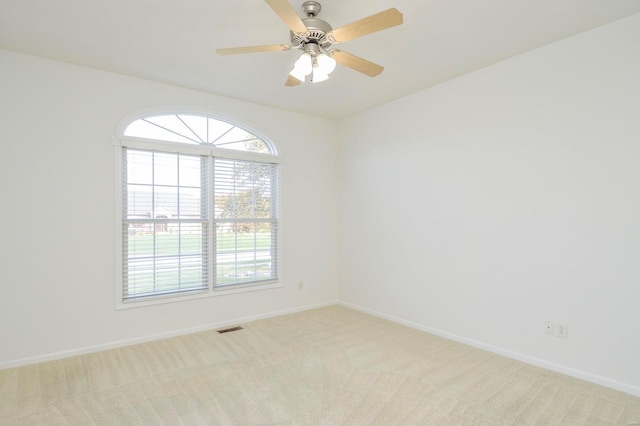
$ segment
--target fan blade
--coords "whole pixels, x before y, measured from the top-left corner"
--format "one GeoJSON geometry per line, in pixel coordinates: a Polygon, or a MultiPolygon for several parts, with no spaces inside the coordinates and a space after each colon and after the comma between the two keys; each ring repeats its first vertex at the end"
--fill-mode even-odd
{"type": "Polygon", "coordinates": [[[220,55],[230,55],[237,54],[254,53],[276,51],[283,51],[291,49],[291,45],[279,44],[277,45],[270,45],[252,46],[232,48],[225,48],[217,49],[216,53],[220,55]]]}
{"type": "Polygon", "coordinates": [[[374,77],[382,73],[384,67],[354,55],[340,50],[335,50],[332,57],[340,64],[367,75],[371,77],[374,77]]]}
{"type": "Polygon", "coordinates": [[[289,75],[285,83],[285,86],[291,87],[292,86],[296,86],[301,84],[301,81],[294,77],[290,75],[289,75]]]}
{"type": "Polygon", "coordinates": [[[327,33],[326,37],[330,42],[334,44],[343,42],[379,31],[395,26],[399,25],[403,23],[403,15],[394,7],[389,9],[354,22],[333,30],[327,33]]]}
{"type": "Polygon", "coordinates": [[[274,11],[287,26],[292,31],[295,33],[307,33],[307,28],[301,19],[297,14],[294,9],[288,1],[289,0],[265,0],[266,2],[274,11]]]}

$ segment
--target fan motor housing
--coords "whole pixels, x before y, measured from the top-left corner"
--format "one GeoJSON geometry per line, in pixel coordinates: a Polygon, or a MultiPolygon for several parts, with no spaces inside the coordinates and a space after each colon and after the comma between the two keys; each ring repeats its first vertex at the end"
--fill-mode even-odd
{"type": "Polygon", "coordinates": [[[315,44],[324,48],[329,48],[331,44],[324,36],[332,30],[331,24],[317,17],[321,10],[321,4],[316,1],[305,1],[302,6],[302,10],[307,17],[301,20],[308,30],[304,33],[300,33],[290,32],[290,39],[291,43],[294,48],[304,47],[306,44],[311,43],[315,44]]]}
{"type": "Polygon", "coordinates": [[[305,34],[299,34],[292,32],[290,36],[292,46],[296,47],[308,42],[312,42],[323,46],[326,44],[326,40],[322,41],[328,32],[332,31],[331,25],[325,21],[321,19],[313,17],[302,19],[302,20],[308,30],[305,34]]]}
{"type": "Polygon", "coordinates": [[[321,19],[313,17],[302,19],[303,22],[309,31],[310,32],[319,32],[323,33],[323,35],[332,30],[331,25],[325,21],[321,19]]]}

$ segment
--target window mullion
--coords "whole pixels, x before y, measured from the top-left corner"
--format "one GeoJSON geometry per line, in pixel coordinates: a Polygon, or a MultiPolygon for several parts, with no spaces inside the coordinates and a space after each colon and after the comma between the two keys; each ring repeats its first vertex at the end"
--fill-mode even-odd
{"type": "Polygon", "coordinates": [[[181,196],[180,183],[181,185],[180,176],[180,170],[181,156],[179,153],[176,157],[176,190],[177,204],[176,208],[178,224],[178,245],[177,249],[178,263],[178,274],[179,288],[183,287],[182,253],[182,242],[183,238],[182,236],[183,228],[181,220],[182,216],[181,211],[181,196]]]}
{"type": "MultiPolygon", "coordinates": [[[[154,292],[157,291],[157,257],[157,238],[156,227],[155,222],[152,228],[153,244],[152,243],[153,249],[153,286],[154,292]]],[[[151,181],[151,201],[151,219],[155,219],[155,160],[156,154],[152,151],[151,176],[152,176],[151,181]]]]}
{"type": "Polygon", "coordinates": [[[209,237],[207,242],[208,246],[208,266],[210,272],[208,278],[208,288],[211,292],[215,287],[217,280],[217,272],[218,268],[217,263],[217,224],[215,219],[216,199],[215,186],[214,159],[213,155],[209,155],[206,159],[207,164],[206,183],[202,185],[207,193],[208,206],[207,213],[207,218],[210,224],[208,228],[209,237]]]}

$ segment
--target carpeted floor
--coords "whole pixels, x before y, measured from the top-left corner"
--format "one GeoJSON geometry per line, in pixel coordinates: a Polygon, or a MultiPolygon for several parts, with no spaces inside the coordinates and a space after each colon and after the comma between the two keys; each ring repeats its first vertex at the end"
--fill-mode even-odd
{"type": "Polygon", "coordinates": [[[211,331],[34,365],[0,371],[0,425],[157,425],[564,425],[640,425],[640,398],[534,367],[342,307],[334,306],[243,324],[244,330],[223,334],[211,331]]]}

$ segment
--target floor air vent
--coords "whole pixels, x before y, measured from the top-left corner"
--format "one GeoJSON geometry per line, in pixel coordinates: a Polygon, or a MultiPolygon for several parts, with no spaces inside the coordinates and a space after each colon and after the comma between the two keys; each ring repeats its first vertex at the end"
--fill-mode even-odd
{"type": "Polygon", "coordinates": [[[221,329],[216,331],[220,334],[232,332],[240,330],[243,330],[243,327],[239,326],[235,326],[237,327],[233,327],[224,329],[221,329]]]}

